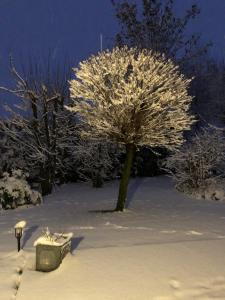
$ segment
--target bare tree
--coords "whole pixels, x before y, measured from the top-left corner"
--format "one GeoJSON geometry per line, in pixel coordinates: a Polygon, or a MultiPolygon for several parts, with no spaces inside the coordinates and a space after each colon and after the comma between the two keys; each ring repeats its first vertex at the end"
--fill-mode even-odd
{"type": "MultiPolygon", "coordinates": [[[[2,177],[4,172],[8,172],[9,173],[14,169],[24,169],[25,167],[25,162],[23,158],[22,152],[18,144],[16,148],[15,145],[13,141],[12,142],[5,133],[4,128],[3,129],[0,123],[0,177],[2,177]]],[[[2,120],[2,122],[5,122],[4,126],[10,126],[10,124],[6,121],[2,120]]]]}
{"type": "Polygon", "coordinates": [[[127,45],[131,47],[147,48],[157,52],[163,53],[168,57],[174,59],[178,63],[183,65],[195,58],[206,52],[211,43],[208,43],[202,46],[200,35],[193,33],[189,36],[186,31],[187,27],[191,20],[196,18],[200,13],[200,9],[195,3],[186,11],[182,17],[177,17],[174,11],[175,0],[144,0],[140,1],[118,0],[111,0],[112,3],[115,9],[116,16],[120,26],[120,31],[116,36],[116,45],[122,46],[127,45]]]}
{"type": "Polygon", "coordinates": [[[77,163],[77,170],[79,177],[85,180],[91,180],[94,187],[101,187],[106,180],[112,179],[116,179],[121,170],[121,166],[119,158],[124,151],[123,147],[119,147],[114,143],[99,140],[95,141],[85,138],[86,139],[79,138],[79,140],[75,146],[74,150],[76,154],[74,156],[77,163]]]}
{"type": "Polygon", "coordinates": [[[4,132],[14,143],[15,147],[19,146],[23,156],[27,164],[27,169],[37,170],[41,181],[43,195],[51,192],[52,186],[55,181],[56,173],[63,173],[64,166],[62,160],[71,151],[75,136],[71,134],[74,130],[75,125],[74,118],[68,111],[64,110],[64,104],[68,103],[68,80],[70,76],[69,68],[51,67],[49,59],[45,66],[34,64],[30,64],[28,68],[23,75],[16,69],[12,59],[10,61],[11,68],[11,72],[15,80],[15,88],[12,89],[4,87],[0,88],[2,90],[10,93],[18,97],[20,102],[12,107],[7,106],[6,108],[10,114],[8,120],[1,123],[1,127],[4,132]]]}

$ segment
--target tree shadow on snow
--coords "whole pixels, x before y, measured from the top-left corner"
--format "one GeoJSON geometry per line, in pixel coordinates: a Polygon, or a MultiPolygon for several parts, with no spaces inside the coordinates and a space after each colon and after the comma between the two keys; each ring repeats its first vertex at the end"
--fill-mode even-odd
{"type": "Polygon", "coordinates": [[[90,210],[87,212],[92,213],[114,213],[115,211],[115,209],[109,209],[107,210],[90,210]]]}
{"type": "Polygon", "coordinates": [[[84,238],[83,236],[79,236],[81,237],[72,238],[71,241],[71,252],[73,255],[73,252],[77,249],[79,245],[82,241],[84,238]]]}
{"type": "Polygon", "coordinates": [[[38,228],[39,227],[38,225],[34,225],[34,226],[29,227],[24,233],[22,241],[22,243],[21,247],[24,248],[24,247],[33,234],[38,228]]]}
{"type": "Polygon", "coordinates": [[[135,195],[135,194],[142,183],[144,179],[145,178],[136,178],[129,184],[128,189],[127,197],[125,205],[126,210],[130,205],[135,195]]]}
{"type": "MultiPolygon", "coordinates": [[[[129,185],[128,187],[126,203],[125,204],[125,209],[129,208],[130,204],[132,201],[135,195],[135,194],[140,186],[143,182],[144,178],[135,178],[129,185]]],[[[106,209],[104,210],[89,210],[89,213],[113,213],[117,211],[114,209],[106,209]]]]}

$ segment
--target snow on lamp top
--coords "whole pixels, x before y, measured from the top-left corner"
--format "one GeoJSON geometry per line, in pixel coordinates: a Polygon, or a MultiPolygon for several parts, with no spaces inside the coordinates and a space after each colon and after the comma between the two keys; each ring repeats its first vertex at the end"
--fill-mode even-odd
{"type": "Polygon", "coordinates": [[[24,229],[26,225],[26,221],[23,220],[19,222],[14,226],[15,230],[16,228],[20,228],[24,229]]]}

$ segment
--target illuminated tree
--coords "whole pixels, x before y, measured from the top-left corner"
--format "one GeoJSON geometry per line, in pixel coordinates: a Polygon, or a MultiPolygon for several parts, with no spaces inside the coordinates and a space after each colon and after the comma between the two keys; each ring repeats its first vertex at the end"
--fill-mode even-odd
{"type": "Polygon", "coordinates": [[[136,48],[130,48],[126,47],[120,48],[116,48],[111,51],[108,50],[95,56],[91,56],[88,60],[81,62],[78,68],[74,70],[76,78],[70,81],[70,90],[74,105],[69,109],[77,113],[86,128],[82,133],[92,139],[103,139],[115,141],[126,146],[126,156],[125,163],[120,183],[119,193],[116,211],[123,211],[125,205],[127,190],[133,158],[137,147],[143,145],[151,147],[162,146],[171,149],[183,143],[183,131],[189,129],[194,119],[188,112],[192,97],[188,95],[187,89],[191,80],[185,79],[171,60],[167,60],[165,57],[145,49],[140,51],[136,48]]]}

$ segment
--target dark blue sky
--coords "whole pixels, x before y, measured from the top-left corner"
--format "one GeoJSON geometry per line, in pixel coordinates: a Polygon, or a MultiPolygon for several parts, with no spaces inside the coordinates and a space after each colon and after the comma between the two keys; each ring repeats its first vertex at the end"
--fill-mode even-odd
{"type": "Polygon", "coordinates": [[[191,6],[191,4],[195,3],[199,6],[201,10],[201,14],[196,19],[192,21],[191,26],[191,30],[202,34],[203,40],[208,41],[212,41],[214,45],[212,49],[212,54],[216,57],[220,59],[225,57],[225,0],[177,0],[176,3],[177,12],[180,13],[186,8],[191,6]]]}
{"type": "MultiPolygon", "coordinates": [[[[65,53],[73,57],[77,60],[82,59],[95,52],[99,49],[99,36],[101,32],[104,37],[104,46],[106,47],[109,42],[108,38],[112,37],[117,30],[117,23],[114,17],[113,11],[110,0],[0,0],[0,55],[1,63],[7,59],[7,55],[11,52],[17,56],[22,56],[26,57],[27,53],[38,53],[47,52],[49,49],[54,50],[55,59],[65,53]]],[[[192,23],[192,29],[201,32],[205,40],[212,40],[215,44],[217,55],[221,55],[225,48],[224,38],[225,30],[225,0],[177,0],[177,11],[180,13],[194,2],[199,3],[202,12],[198,20],[192,23]]]]}
{"type": "MultiPolygon", "coordinates": [[[[110,0],[0,0],[0,86],[8,80],[8,55],[12,53],[18,66],[27,59],[28,55],[33,55],[38,57],[42,54],[46,54],[51,50],[55,60],[66,55],[77,62],[98,51],[100,47],[99,37],[101,32],[103,35],[103,48],[110,44],[110,39],[117,31],[118,27],[110,0]]],[[[202,33],[203,40],[212,40],[214,44],[213,54],[217,57],[221,57],[225,51],[224,34],[225,36],[225,0],[177,0],[177,5],[176,9],[179,14],[194,2],[200,5],[201,9],[201,14],[198,20],[192,22],[191,30],[202,33]]]]}
{"type": "Polygon", "coordinates": [[[52,50],[55,58],[66,54],[80,60],[97,51],[100,45],[99,38],[101,32],[104,37],[104,47],[109,43],[108,38],[116,32],[116,22],[114,18],[110,0],[0,0],[0,31],[1,41],[0,46],[1,60],[4,60],[8,53],[12,52],[15,55],[24,56],[28,53],[38,54],[52,50]]]}

